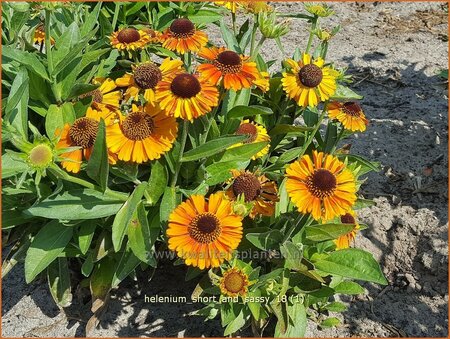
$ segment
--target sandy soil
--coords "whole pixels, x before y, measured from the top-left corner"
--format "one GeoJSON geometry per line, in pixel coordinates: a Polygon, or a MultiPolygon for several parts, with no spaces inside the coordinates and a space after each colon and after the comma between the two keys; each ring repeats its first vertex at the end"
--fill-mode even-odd
{"type": "MultiPolygon", "coordinates": [[[[346,141],[352,144],[353,152],[382,163],[384,171],[371,175],[361,189],[366,198],[374,198],[376,205],[360,211],[360,219],[371,227],[358,236],[356,245],[373,253],[380,262],[390,284],[385,288],[366,283],[367,294],[346,300],[349,310],[339,316],[344,324],[337,328],[320,331],[314,323],[309,323],[307,335],[313,337],[335,337],[356,336],[361,337],[396,336],[447,337],[448,333],[448,203],[448,102],[446,85],[435,74],[448,65],[447,18],[440,3],[344,3],[334,4],[337,15],[323,24],[332,27],[340,21],[343,29],[331,43],[328,56],[340,66],[348,66],[355,79],[353,88],[365,96],[362,103],[370,122],[369,130],[346,141]]],[[[173,304],[151,304],[145,302],[144,297],[157,294],[189,296],[196,282],[184,283],[185,270],[163,263],[150,281],[147,275],[138,282],[126,281],[112,294],[109,307],[98,328],[88,335],[101,337],[132,336],[222,336],[219,321],[204,323],[202,318],[190,315],[198,305],[177,303],[173,304]]],[[[62,313],[54,304],[45,285],[41,280],[26,286],[23,277],[23,266],[17,266],[2,283],[2,337],[34,336],[45,337],[85,335],[84,327],[90,315],[89,297],[79,292],[74,304],[62,313]]],[[[283,39],[287,55],[291,55],[297,45],[304,46],[305,33],[297,32],[296,25],[302,25],[302,21],[294,21],[293,31],[283,39]]],[[[277,48],[269,43],[264,49],[265,57],[282,59],[277,48]]],[[[274,5],[284,11],[299,11],[301,3],[281,4],[274,5]]],[[[252,335],[247,330],[242,335],[252,335]]]]}

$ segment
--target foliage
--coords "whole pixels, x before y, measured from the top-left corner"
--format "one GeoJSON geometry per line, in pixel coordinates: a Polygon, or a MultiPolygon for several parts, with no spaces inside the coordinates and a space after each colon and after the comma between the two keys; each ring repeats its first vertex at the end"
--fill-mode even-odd
{"type": "MultiPolygon", "coordinates": [[[[288,62],[265,61],[261,53],[266,39],[273,39],[284,54],[281,37],[289,31],[289,19],[310,33],[306,46],[297,48],[292,58],[296,63],[308,52],[314,59],[326,58],[329,44],[339,27],[329,33],[318,26],[319,18],[334,14],[330,8],[307,4],[307,11],[289,14],[287,20],[268,5],[238,2],[227,7],[205,2],[83,2],[45,3],[5,2],[2,6],[2,88],[3,96],[2,117],[3,243],[9,251],[4,260],[2,272],[3,278],[17,262],[25,262],[25,278],[28,283],[41,276],[47,279],[54,301],[64,308],[71,304],[72,271],[79,270],[86,279],[79,284],[90,287],[94,316],[87,326],[94,326],[111,290],[127,277],[157,265],[162,252],[177,256],[168,250],[169,227],[176,207],[193,195],[209,196],[213,193],[230,190],[236,171],[246,170],[254,176],[261,175],[278,188],[272,214],[251,215],[256,203],[239,194],[230,202],[235,215],[243,222],[243,237],[229,260],[208,269],[189,268],[188,277],[200,281],[192,296],[215,296],[197,312],[209,319],[220,316],[225,335],[236,333],[250,323],[255,335],[260,335],[270,319],[276,319],[276,326],[270,334],[279,337],[304,337],[307,319],[316,311],[321,328],[339,325],[339,319],[325,316],[332,312],[344,312],[346,306],[334,300],[334,294],[364,294],[364,289],[355,280],[386,284],[386,280],[372,255],[358,248],[339,248],[339,239],[354,239],[356,232],[365,229],[363,224],[343,222],[340,212],[329,220],[318,219],[300,209],[292,199],[286,172],[291,164],[315,151],[327,153],[338,159],[354,176],[356,189],[362,184],[364,175],[380,166],[350,152],[347,147],[339,148],[340,142],[356,131],[331,115],[330,102],[354,102],[363,98],[347,87],[348,77],[331,63],[324,64],[337,80],[337,87],[328,98],[302,105],[302,99],[293,101],[282,82],[293,65],[288,62]],[[164,44],[164,34],[177,18],[188,18],[199,32],[208,29],[221,32],[224,46],[230,51],[249,56],[244,62],[254,63],[260,79],[238,90],[228,89],[222,81],[216,85],[219,103],[196,119],[178,119],[178,134],[168,150],[148,161],[121,160],[122,155],[111,146],[111,126],[106,115],[97,121],[89,155],[78,161],[79,171],[67,172],[67,153],[86,151],[81,144],[61,147],[61,131],[73,125],[97,106],[93,93],[101,87],[104,78],[116,83],[139,64],[152,60],[158,67],[164,59],[181,60],[183,72],[192,72],[206,60],[195,52],[180,53],[164,44]],[[110,36],[126,27],[156,32],[158,38],[134,50],[122,50],[110,43],[110,36]],[[249,279],[234,298],[225,299],[225,273],[232,267],[249,279]],[[235,133],[245,123],[263,128],[268,135],[253,142],[251,133],[235,133]],[[235,21],[238,15],[246,19],[240,28],[235,21]]],[[[98,111],[118,114],[117,125],[132,114],[132,105],[145,105],[148,98],[142,91],[135,97],[125,98],[128,87],[119,87],[120,105],[116,107],[104,106],[98,111]]],[[[358,198],[350,209],[366,206],[371,202],[358,198]]]]}

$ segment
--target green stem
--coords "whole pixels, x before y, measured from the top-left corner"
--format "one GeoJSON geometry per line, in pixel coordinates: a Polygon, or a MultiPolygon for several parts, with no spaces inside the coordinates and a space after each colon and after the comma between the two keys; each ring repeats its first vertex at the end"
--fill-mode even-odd
{"type": "Polygon", "coordinates": [[[252,30],[251,40],[250,49],[250,55],[253,55],[253,51],[255,47],[256,37],[257,27],[258,29],[257,18],[255,14],[254,22],[252,30]]]}
{"type": "Polygon", "coordinates": [[[49,72],[52,76],[54,70],[53,59],[51,48],[51,44],[50,25],[50,21],[51,13],[47,8],[45,11],[45,43],[46,55],[48,63],[49,72]]]}
{"type": "MultiPolygon", "coordinates": [[[[86,188],[91,189],[102,192],[101,188],[83,179],[72,176],[65,172],[55,165],[48,169],[55,175],[61,179],[70,182],[77,184],[86,188]]],[[[107,189],[104,193],[111,197],[116,198],[121,201],[126,201],[128,197],[125,193],[117,192],[107,189]]]]}
{"type": "Polygon", "coordinates": [[[315,15],[313,19],[312,20],[312,24],[311,28],[307,45],[305,52],[306,53],[308,53],[311,47],[314,34],[315,29],[316,29],[318,18],[319,17],[315,15]]]}
{"type": "MultiPolygon", "coordinates": [[[[204,135],[202,136],[201,140],[201,144],[203,144],[206,142],[209,131],[212,125],[213,120],[214,120],[219,107],[219,105],[217,105],[212,111],[208,120],[208,123],[205,129],[204,135]]],[[[222,101],[225,93],[224,89],[221,87],[220,86],[219,93],[219,103],[222,101]]]]}
{"type": "Polygon", "coordinates": [[[299,155],[299,158],[302,157],[305,152],[313,140],[325,116],[326,112],[326,110],[323,110],[316,125],[314,129],[309,136],[301,151],[299,155]]]}
{"type": "Polygon", "coordinates": [[[322,59],[324,59],[325,61],[327,53],[328,49],[328,42],[323,42],[323,45],[321,55],[322,59]]]}
{"type": "MultiPolygon", "coordinates": [[[[299,214],[286,233],[283,239],[283,243],[289,240],[292,236],[294,232],[304,219],[306,216],[307,215],[299,214]]],[[[311,216],[309,213],[304,224],[302,228],[305,226],[309,226],[311,224],[312,220],[311,216]]]]}
{"type": "Polygon", "coordinates": [[[260,40],[254,49],[251,55],[251,59],[254,60],[258,54],[259,51],[261,47],[266,39],[266,37],[262,36],[260,40]]]}
{"type": "Polygon", "coordinates": [[[188,120],[184,120],[182,133],[181,140],[180,150],[176,165],[175,166],[175,171],[174,175],[172,179],[171,186],[173,189],[176,185],[181,166],[181,160],[183,156],[184,150],[186,143],[188,134],[189,122],[188,120]]]}
{"type": "Polygon", "coordinates": [[[192,53],[188,52],[183,55],[183,61],[187,71],[190,72],[191,70],[191,62],[192,64],[191,58],[191,54],[192,53]]]}
{"type": "Polygon", "coordinates": [[[336,144],[334,145],[331,153],[335,153],[334,152],[336,149],[339,142],[340,142],[345,131],[345,129],[343,125],[341,125],[341,130],[340,130],[338,135],[337,137],[336,144]]]}
{"type": "Polygon", "coordinates": [[[236,30],[236,14],[232,12],[231,15],[232,20],[232,24],[233,34],[236,36],[237,35],[236,30]]]}
{"type": "Polygon", "coordinates": [[[120,5],[121,6],[120,2],[116,2],[115,7],[115,8],[112,24],[113,31],[115,31],[115,29],[117,22],[120,9],[120,5]]]}

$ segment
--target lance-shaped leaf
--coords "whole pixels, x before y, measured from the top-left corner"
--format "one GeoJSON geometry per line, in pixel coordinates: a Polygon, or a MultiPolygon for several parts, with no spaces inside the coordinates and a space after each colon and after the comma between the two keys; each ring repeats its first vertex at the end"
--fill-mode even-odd
{"type": "Polygon", "coordinates": [[[95,141],[93,147],[92,153],[86,167],[86,172],[88,176],[97,182],[103,191],[105,191],[107,187],[109,170],[108,153],[106,143],[106,139],[105,124],[103,119],[101,119],[95,141]]]}
{"type": "Polygon", "coordinates": [[[41,228],[33,240],[27,252],[25,260],[25,278],[27,283],[33,281],[35,277],[45,269],[61,254],[72,237],[73,229],[72,227],[67,227],[63,225],[57,220],[53,220],[41,228]]]}
{"type": "Polygon", "coordinates": [[[227,135],[214,140],[209,141],[204,144],[197,147],[185,153],[184,154],[181,161],[183,162],[192,161],[208,157],[215,155],[233,145],[243,141],[248,137],[245,135],[227,135]]]}
{"type": "Polygon", "coordinates": [[[128,199],[123,205],[120,209],[115,218],[112,227],[112,238],[114,249],[117,253],[120,250],[124,236],[131,221],[134,213],[137,208],[138,204],[141,200],[145,190],[147,186],[147,182],[143,182],[138,185],[128,199]]]}

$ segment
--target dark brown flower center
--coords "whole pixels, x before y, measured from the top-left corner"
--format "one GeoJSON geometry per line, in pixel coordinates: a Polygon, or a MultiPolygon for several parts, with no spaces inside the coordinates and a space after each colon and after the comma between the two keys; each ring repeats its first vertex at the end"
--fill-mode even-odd
{"type": "Polygon", "coordinates": [[[123,133],[128,139],[138,141],[136,140],[141,140],[145,139],[151,135],[154,131],[155,127],[154,122],[151,116],[144,112],[132,112],[127,116],[123,122],[122,127],[123,133]]]}
{"type": "Polygon", "coordinates": [[[231,74],[238,73],[241,71],[242,67],[242,62],[240,56],[236,53],[232,51],[225,51],[220,53],[219,53],[215,60],[213,62],[216,67],[222,72],[226,74],[231,74]]]}
{"type": "Polygon", "coordinates": [[[307,64],[301,68],[298,74],[300,82],[305,86],[308,87],[312,88],[317,86],[321,83],[323,76],[322,70],[317,66],[313,64],[307,64]]]}
{"type": "Polygon", "coordinates": [[[221,233],[221,229],[220,222],[216,215],[210,212],[206,212],[198,215],[192,220],[188,227],[189,234],[192,238],[198,242],[203,243],[210,243],[215,241],[219,237],[221,233]]]}
{"type": "Polygon", "coordinates": [[[342,216],[341,217],[341,223],[346,224],[356,224],[356,220],[355,219],[351,214],[348,213],[342,216]]]}
{"type": "Polygon", "coordinates": [[[355,117],[359,117],[361,113],[361,108],[357,103],[353,102],[345,102],[342,107],[343,112],[348,115],[355,117]]]}
{"type": "Polygon", "coordinates": [[[183,98],[189,98],[193,97],[198,94],[201,90],[201,86],[199,81],[194,75],[188,74],[179,74],[172,80],[171,87],[171,91],[176,95],[183,98]]]}
{"type": "Polygon", "coordinates": [[[261,183],[255,175],[251,173],[243,173],[234,179],[232,186],[233,192],[235,196],[239,196],[239,195],[243,194],[246,202],[254,201],[261,193],[261,183]]]}
{"type": "Polygon", "coordinates": [[[81,99],[83,99],[87,97],[92,97],[93,102],[98,103],[102,103],[103,99],[103,95],[101,91],[99,89],[95,89],[95,90],[89,92],[81,95],[78,97],[81,99]]]}
{"type": "Polygon", "coordinates": [[[152,63],[147,63],[138,66],[133,73],[134,81],[140,88],[145,89],[151,89],[155,88],[157,84],[162,78],[162,73],[160,69],[156,65],[152,63]]]}
{"type": "Polygon", "coordinates": [[[241,124],[235,134],[240,135],[246,135],[249,137],[243,142],[246,143],[250,143],[256,140],[257,136],[257,129],[255,125],[250,123],[243,123],[245,124],[241,124]]]}
{"type": "Polygon", "coordinates": [[[330,196],[334,191],[337,185],[337,181],[335,176],[329,171],[325,169],[318,169],[309,177],[306,184],[310,192],[315,196],[321,199],[330,196]]]}
{"type": "Polygon", "coordinates": [[[223,284],[224,284],[226,290],[232,293],[237,293],[241,291],[244,288],[245,284],[245,279],[243,275],[241,273],[233,271],[225,276],[223,284]]]}
{"type": "Polygon", "coordinates": [[[175,37],[180,38],[186,38],[192,35],[195,31],[195,27],[193,23],[189,20],[185,18],[180,18],[173,21],[169,29],[170,31],[175,37]]]}
{"type": "Polygon", "coordinates": [[[69,137],[73,146],[78,146],[84,149],[92,147],[95,141],[96,135],[98,130],[99,122],[91,118],[83,117],[76,120],[75,121],[69,130],[69,137]]]}
{"type": "Polygon", "coordinates": [[[140,35],[138,31],[136,29],[132,28],[124,28],[118,33],[117,38],[119,42],[124,43],[132,43],[140,40],[140,35]]]}

